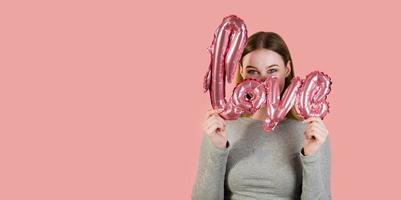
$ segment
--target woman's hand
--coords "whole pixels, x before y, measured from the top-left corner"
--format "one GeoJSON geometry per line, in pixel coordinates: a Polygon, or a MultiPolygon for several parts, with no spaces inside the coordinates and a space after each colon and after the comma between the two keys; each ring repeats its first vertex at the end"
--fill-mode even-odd
{"type": "Polygon", "coordinates": [[[308,124],[305,129],[304,136],[304,155],[310,155],[315,153],[324,142],[329,133],[323,122],[320,117],[311,117],[303,121],[303,123],[308,123],[308,124]]]}
{"type": "Polygon", "coordinates": [[[212,143],[214,145],[218,148],[222,149],[226,149],[227,141],[227,137],[225,127],[226,129],[226,124],[224,119],[217,114],[222,111],[224,110],[222,109],[217,109],[213,110],[211,109],[206,113],[206,117],[204,122],[202,126],[203,126],[203,130],[208,137],[212,143]]]}

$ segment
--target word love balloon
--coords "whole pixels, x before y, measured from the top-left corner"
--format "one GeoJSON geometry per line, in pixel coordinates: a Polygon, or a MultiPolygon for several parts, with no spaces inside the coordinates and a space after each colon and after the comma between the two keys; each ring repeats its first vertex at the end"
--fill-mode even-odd
{"type": "MultiPolygon", "coordinates": [[[[226,119],[236,119],[242,114],[252,114],[254,113],[263,106],[265,106],[267,116],[264,121],[263,128],[266,132],[272,131],[280,121],[284,119],[287,114],[291,109],[294,106],[299,115],[306,119],[310,117],[319,117],[323,119],[329,111],[329,105],[327,101],[327,96],[331,90],[331,78],[322,72],[315,71],[307,75],[306,79],[302,80],[298,77],[293,78],[281,97],[280,85],[282,82],[278,77],[274,76],[268,77],[263,83],[253,79],[245,79],[235,87],[231,97],[227,103],[221,107],[225,109],[219,115],[226,119]]],[[[217,104],[215,108],[221,108],[217,104]]]]}
{"type": "Polygon", "coordinates": [[[236,119],[242,114],[253,114],[262,107],[266,106],[267,117],[264,122],[263,129],[267,132],[272,131],[281,120],[283,120],[292,107],[295,106],[296,110],[303,118],[316,117],[324,118],[329,111],[329,105],[326,99],[330,91],[331,81],[330,77],[320,71],[315,71],[311,73],[303,80],[298,77],[293,78],[290,84],[285,91],[281,99],[280,94],[280,86],[281,82],[278,77],[273,76],[269,77],[263,82],[253,79],[245,79],[234,88],[231,98],[227,102],[225,96],[225,76],[228,75],[228,82],[231,83],[242,52],[245,46],[247,37],[246,27],[243,21],[234,15],[231,15],[224,18],[222,23],[217,29],[212,44],[208,49],[211,54],[211,60],[208,71],[204,78],[204,92],[210,91],[211,104],[214,109],[223,108],[220,116],[227,120],[236,119]]]}
{"type": "Polygon", "coordinates": [[[226,104],[224,96],[225,96],[225,75],[228,74],[228,81],[230,84],[236,72],[236,68],[247,40],[247,30],[243,21],[234,15],[229,16],[224,18],[222,24],[217,29],[212,43],[208,49],[211,55],[211,60],[208,71],[205,76],[203,85],[205,90],[204,91],[210,90],[210,96],[212,104],[215,109],[217,107],[222,108],[226,104]]]}

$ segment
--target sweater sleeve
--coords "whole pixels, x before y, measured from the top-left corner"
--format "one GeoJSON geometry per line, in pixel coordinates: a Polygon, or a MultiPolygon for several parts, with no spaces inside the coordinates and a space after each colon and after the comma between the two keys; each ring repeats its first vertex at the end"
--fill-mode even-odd
{"type": "Polygon", "coordinates": [[[318,151],[311,155],[306,156],[299,152],[299,156],[301,160],[303,168],[303,174],[302,189],[301,200],[332,200],[331,191],[330,181],[331,171],[331,153],[329,137],[328,135],[326,139],[318,151]]]}
{"type": "Polygon", "coordinates": [[[199,157],[198,170],[195,182],[193,185],[191,197],[192,197],[192,200],[224,200],[224,182],[225,176],[226,166],[229,150],[229,148],[221,149],[213,145],[210,141],[206,134],[203,134],[202,145],[201,143],[200,153],[199,157]]]}

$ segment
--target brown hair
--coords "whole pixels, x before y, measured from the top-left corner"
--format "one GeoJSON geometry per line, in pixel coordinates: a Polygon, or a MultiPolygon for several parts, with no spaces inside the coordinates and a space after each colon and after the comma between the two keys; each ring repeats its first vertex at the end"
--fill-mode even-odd
{"type": "MultiPolygon", "coordinates": [[[[280,55],[283,59],[286,66],[290,62],[291,71],[289,75],[285,79],[285,83],[283,91],[281,93],[281,97],[287,88],[291,81],[294,77],[294,71],[293,62],[288,48],[281,36],[276,33],[272,32],[265,32],[262,31],[255,33],[248,38],[246,46],[241,56],[240,63],[242,67],[243,57],[247,54],[253,51],[258,49],[263,48],[274,51],[280,55]]],[[[294,106],[286,116],[288,118],[300,120],[302,119],[297,113],[294,106]]],[[[235,82],[236,84],[240,83],[243,79],[240,73],[240,67],[237,68],[237,73],[235,82]]],[[[242,114],[241,116],[249,117],[251,115],[242,114]]]]}

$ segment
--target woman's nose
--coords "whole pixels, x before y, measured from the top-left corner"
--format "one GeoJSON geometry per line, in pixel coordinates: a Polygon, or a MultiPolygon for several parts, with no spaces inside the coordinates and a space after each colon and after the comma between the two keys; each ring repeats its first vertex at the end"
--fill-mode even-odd
{"type": "Polygon", "coordinates": [[[267,76],[261,76],[259,80],[262,82],[264,82],[267,78],[267,76]]]}

